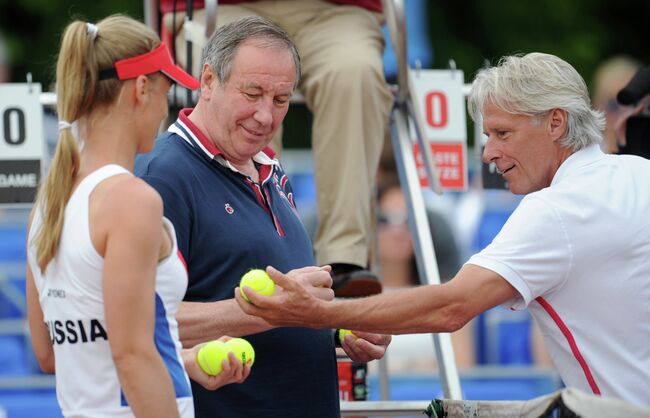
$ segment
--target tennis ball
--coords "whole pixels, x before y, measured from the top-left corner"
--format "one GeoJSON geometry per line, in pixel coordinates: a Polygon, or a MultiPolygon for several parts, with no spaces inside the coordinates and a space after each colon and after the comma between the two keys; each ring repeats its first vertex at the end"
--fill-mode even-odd
{"type": "Polygon", "coordinates": [[[252,269],[242,276],[239,287],[240,287],[240,292],[244,299],[249,302],[250,301],[244,292],[244,285],[249,287],[258,294],[266,296],[270,296],[274,294],[275,290],[275,284],[268,274],[264,270],[258,269],[252,269]]]}
{"type": "Polygon", "coordinates": [[[344,329],[339,329],[338,334],[339,340],[342,345],[344,341],[346,336],[348,335],[352,335],[353,337],[357,338],[355,334],[350,330],[344,329]]]}
{"type": "Polygon", "coordinates": [[[201,369],[208,375],[215,376],[219,374],[222,370],[222,363],[228,356],[229,350],[225,343],[217,340],[213,340],[203,345],[200,349],[197,356],[197,361],[201,369]]]}
{"type": "Polygon", "coordinates": [[[255,352],[251,344],[246,340],[242,338],[234,338],[227,341],[225,345],[228,349],[234,353],[236,358],[240,360],[244,366],[248,361],[252,367],[254,363],[255,359],[255,352]]]}

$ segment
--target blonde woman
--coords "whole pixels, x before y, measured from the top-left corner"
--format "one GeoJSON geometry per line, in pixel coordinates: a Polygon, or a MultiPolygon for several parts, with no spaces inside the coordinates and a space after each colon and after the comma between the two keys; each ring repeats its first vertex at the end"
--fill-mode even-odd
{"type": "Polygon", "coordinates": [[[128,17],[116,15],[106,18],[97,24],[75,21],[65,29],[57,65],[57,103],[60,136],[50,171],[41,188],[30,220],[28,236],[27,297],[29,323],[34,351],[42,370],[56,374],[57,397],[64,416],[123,417],[194,417],[189,377],[209,389],[244,380],[250,372],[250,366],[243,366],[232,356],[223,364],[224,370],[217,378],[204,374],[195,362],[198,346],[182,351],[175,314],[187,287],[187,270],[178,253],[173,225],[163,216],[162,200],[154,190],[131,173],[136,153],[150,151],[160,122],[167,116],[167,93],[173,81],[193,90],[199,86],[197,81],[174,65],[168,50],[151,29],[128,17]]]}

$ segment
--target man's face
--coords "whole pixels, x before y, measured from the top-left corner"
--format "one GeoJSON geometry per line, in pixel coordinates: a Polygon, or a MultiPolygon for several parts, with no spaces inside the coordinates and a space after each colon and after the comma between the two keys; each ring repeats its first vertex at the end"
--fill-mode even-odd
{"type": "Polygon", "coordinates": [[[494,163],[503,177],[508,183],[510,191],[515,194],[525,194],[537,191],[550,185],[554,175],[560,165],[571,153],[568,149],[559,146],[559,140],[563,137],[566,126],[565,112],[555,109],[542,118],[508,113],[488,102],[483,109],[483,129],[488,138],[483,155],[483,160],[486,164],[494,163]]]}
{"type": "Polygon", "coordinates": [[[225,83],[220,83],[214,75],[202,88],[201,97],[207,99],[209,111],[207,127],[209,136],[230,161],[237,163],[247,161],[261,150],[270,142],[286,115],[295,80],[295,67],[291,53],[287,50],[272,48],[260,48],[249,40],[240,46],[233,60],[229,80],[225,83]]]}

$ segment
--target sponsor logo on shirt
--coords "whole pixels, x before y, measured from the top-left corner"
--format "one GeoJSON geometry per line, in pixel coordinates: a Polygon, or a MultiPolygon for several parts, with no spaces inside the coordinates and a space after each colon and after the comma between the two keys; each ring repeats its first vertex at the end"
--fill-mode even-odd
{"type": "Polygon", "coordinates": [[[58,289],[48,288],[47,297],[58,298],[65,299],[66,295],[65,290],[61,289],[58,289]]]}

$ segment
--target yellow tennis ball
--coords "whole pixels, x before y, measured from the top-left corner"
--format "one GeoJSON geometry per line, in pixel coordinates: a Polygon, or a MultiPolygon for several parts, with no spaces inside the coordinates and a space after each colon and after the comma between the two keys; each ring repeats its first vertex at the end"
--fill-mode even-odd
{"type": "Polygon", "coordinates": [[[356,338],[358,337],[350,330],[344,329],[339,329],[338,335],[340,343],[343,344],[344,340],[347,335],[351,335],[356,338]]]}
{"type": "Polygon", "coordinates": [[[244,366],[248,361],[252,367],[254,363],[255,359],[255,352],[251,344],[246,340],[242,338],[235,338],[228,340],[225,344],[228,349],[234,353],[236,358],[240,360],[244,366]]]}
{"type": "Polygon", "coordinates": [[[208,375],[215,376],[219,374],[222,370],[222,363],[224,359],[227,359],[229,350],[225,343],[217,340],[213,340],[203,345],[200,349],[197,356],[197,361],[201,369],[208,375]]]}
{"type": "Polygon", "coordinates": [[[258,269],[252,269],[242,276],[240,283],[240,292],[244,299],[249,302],[250,301],[244,292],[244,285],[249,287],[258,294],[266,296],[270,296],[274,294],[275,290],[275,284],[268,274],[264,270],[258,269]]]}

